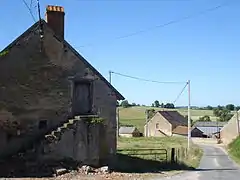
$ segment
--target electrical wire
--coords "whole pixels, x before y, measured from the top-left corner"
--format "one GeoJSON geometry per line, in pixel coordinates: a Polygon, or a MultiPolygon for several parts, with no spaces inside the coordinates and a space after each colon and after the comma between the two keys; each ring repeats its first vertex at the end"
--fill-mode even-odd
{"type": "Polygon", "coordinates": [[[31,9],[25,0],[22,0],[24,4],[28,10],[34,22],[36,22],[36,20],[33,14],[31,9]]]}
{"type": "Polygon", "coordinates": [[[175,103],[180,97],[184,91],[188,84],[188,82],[187,82],[184,87],[181,91],[173,102],[174,105],[175,103]]]}
{"type": "MultiPolygon", "coordinates": [[[[112,40],[112,41],[126,38],[140,34],[151,31],[156,29],[163,28],[170,25],[174,24],[190,19],[212,12],[229,5],[235,1],[226,0],[228,1],[223,1],[225,2],[221,4],[211,8],[206,9],[190,15],[184,16],[180,18],[173,20],[170,21],[163,24],[157,25],[153,27],[148,28],[143,30],[141,30],[131,33],[121,36],[117,37],[113,39],[112,40]]],[[[77,46],[80,47],[94,46],[94,44],[90,43],[89,44],[81,46],[77,46]]]]}
{"type": "Polygon", "coordinates": [[[137,80],[149,82],[155,83],[166,84],[178,84],[182,83],[181,84],[185,83],[184,87],[183,88],[179,94],[178,94],[176,98],[173,102],[174,105],[176,102],[180,97],[184,91],[188,84],[188,82],[171,82],[167,81],[165,82],[153,80],[145,79],[137,77],[127,75],[111,71],[110,72],[110,73],[125,77],[137,80]]]}
{"type": "Polygon", "coordinates": [[[152,80],[146,79],[132,76],[119,73],[111,71],[110,72],[110,73],[125,77],[133,79],[142,81],[155,83],[164,84],[182,84],[187,82],[177,82],[165,81],[167,82],[152,80]]]}

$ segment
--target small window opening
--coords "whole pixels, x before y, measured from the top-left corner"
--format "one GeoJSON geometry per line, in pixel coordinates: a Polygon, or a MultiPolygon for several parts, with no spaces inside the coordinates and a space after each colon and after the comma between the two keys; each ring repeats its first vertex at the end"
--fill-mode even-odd
{"type": "Polygon", "coordinates": [[[156,124],[156,129],[159,129],[159,123],[156,124]]]}
{"type": "Polygon", "coordinates": [[[39,121],[39,129],[43,129],[47,128],[47,120],[43,120],[39,121]]]}

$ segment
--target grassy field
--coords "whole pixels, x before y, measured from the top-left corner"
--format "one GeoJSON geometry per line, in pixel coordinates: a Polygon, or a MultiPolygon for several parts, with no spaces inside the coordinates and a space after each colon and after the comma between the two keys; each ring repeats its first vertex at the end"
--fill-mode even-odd
{"type": "Polygon", "coordinates": [[[231,158],[239,164],[240,164],[240,137],[236,139],[231,143],[229,144],[229,148],[228,151],[229,149],[229,153],[231,157],[231,158]]]}
{"type": "MultiPolygon", "coordinates": [[[[143,132],[143,128],[145,121],[145,111],[146,109],[150,109],[153,107],[137,107],[121,108],[121,107],[119,108],[120,124],[125,125],[131,125],[135,126],[142,132],[143,132]]],[[[216,120],[216,118],[213,114],[213,111],[211,110],[191,110],[191,117],[194,121],[199,119],[199,117],[206,115],[210,116],[211,120],[216,120]]],[[[187,115],[187,109],[173,109],[171,110],[176,110],[183,115],[187,115]]],[[[162,108],[153,108],[157,111],[158,110],[162,110],[162,108]]]]}
{"type": "MultiPolygon", "coordinates": [[[[140,138],[119,138],[118,145],[118,149],[122,149],[121,153],[126,155],[128,151],[127,150],[124,154],[124,150],[129,149],[135,149],[150,148],[166,149],[167,151],[167,162],[166,160],[165,162],[166,158],[163,158],[165,163],[164,166],[168,167],[172,167],[172,165],[167,163],[171,162],[170,161],[171,159],[171,148],[175,148],[178,152],[177,156],[180,163],[180,158],[181,160],[182,165],[177,168],[181,168],[179,169],[174,169],[177,170],[182,170],[188,168],[194,168],[198,167],[202,154],[202,150],[197,146],[193,144],[191,144],[191,150],[189,154],[189,156],[187,156],[187,140],[186,138],[174,137],[148,138],[142,137],[138,137],[140,138]]],[[[149,163],[149,168],[152,164],[156,165],[158,163],[154,163],[156,157],[152,156],[148,156],[139,154],[137,157],[141,157],[139,158],[144,162],[142,162],[138,159],[139,164],[144,164],[149,163]],[[150,162],[146,161],[142,159],[154,160],[150,162]]],[[[161,163],[158,162],[159,166],[161,163]]],[[[163,162],[163,160],[160,161],[163,162]]],[[[162,155],[157,155],[160,156],[162,155]]]]}

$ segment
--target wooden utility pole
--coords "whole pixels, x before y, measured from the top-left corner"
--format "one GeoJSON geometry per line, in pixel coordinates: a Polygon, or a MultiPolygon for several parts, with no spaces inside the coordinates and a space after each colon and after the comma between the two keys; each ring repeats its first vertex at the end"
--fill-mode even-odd
{"type": "Polygon", "coordinates": [[[191,107],[191,103],[190,99],[191,101],[190,96],[190,80],[188,80],[188,152],[190,150],[190,146],[191,132],[191,115],[190,111],[191,107]]]}
{"type": "Polygon", "coordinates": [[[239,123],[239,116],[238,111],[237,109],[236,116],[237,126],[237,130],[238,136],[240,136],[239,123]]]}
{"type": "Polygon", "coordinates": [[[149,115],[149,111],[146,109],[145,113],[146,117],[146,123],[145,121],[146,125],[145,128],[146,126],[145,133],[145,137],[148,137],[148,123],[149,115]]]}

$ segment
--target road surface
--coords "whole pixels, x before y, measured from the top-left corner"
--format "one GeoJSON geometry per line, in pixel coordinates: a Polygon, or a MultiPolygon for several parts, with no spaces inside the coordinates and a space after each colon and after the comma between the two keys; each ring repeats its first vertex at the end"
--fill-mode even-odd
{"type": "Polygon", "coordinates": [[[204,151],[204,153],[198,169],[194,171],[188,172],[176,176],[164,178],[160,179],[162,180],[240,180],[240,169],[238,165],[237,165],[231,160],[229,158],[225,151],[218,146],[216,145],[201,145],[204,151]]]}

